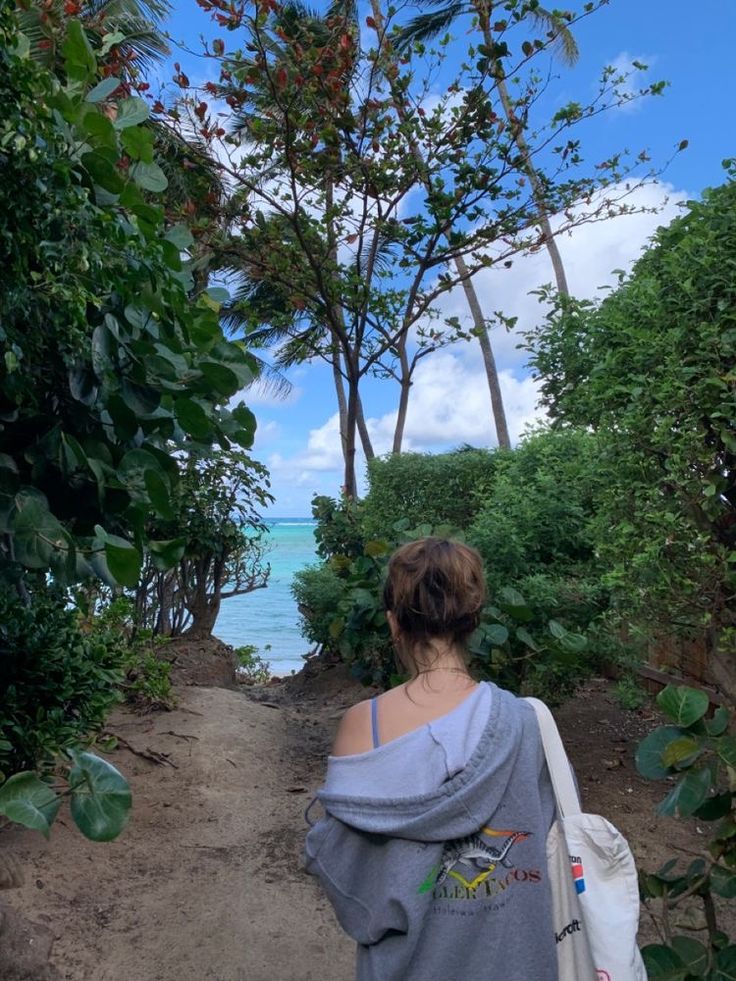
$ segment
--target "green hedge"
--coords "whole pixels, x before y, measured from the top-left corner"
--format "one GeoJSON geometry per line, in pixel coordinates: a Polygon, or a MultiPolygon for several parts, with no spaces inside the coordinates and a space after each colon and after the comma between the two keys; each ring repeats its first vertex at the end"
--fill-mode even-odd
{"type": "Polygon", "coordinates": [[[2,586],[0,590],[0,770],[7,777],[18,771],[49,766],[61,751],[84,742],[89,732],[102,725],[111,707],[122,698],[119,686],[123,680],[123,648],[101,633],[84,634],[80,628],[76,611],[66,608],[64,597],[46,593],[43,589],[35,591],[32,606],[24,606],[12,587],[2,586]]]}
{"type": "Polygon", "coordinates": [[[493,482],[498,459],[506,454],[502,452],[468,448],[442,454],[406,453],[372,460],[368,466],[369,492],[363,504],[363,526],[368,537],[382,537],[398,520],[407,519],[412,527],[424,524],[437,525],[446,524],[464,530],[473,520],[493,482]]]}

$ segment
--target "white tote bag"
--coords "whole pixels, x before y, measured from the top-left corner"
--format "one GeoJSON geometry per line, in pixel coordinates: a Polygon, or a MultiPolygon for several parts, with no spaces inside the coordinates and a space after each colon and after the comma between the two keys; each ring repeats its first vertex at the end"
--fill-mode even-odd
{"type": "Polygon", "coordinates": [[[557,943],[559,981],[646,981],[647,975],[636,941],[639,917],[639,890],[634,860],[626,840],[614,826],[601,816],[582,813],[568,760],[557,728],[549,709],[539,700],[528,698],[536,714],[557,805],[557,817],[547,838],[547,860],[552,891],[554,926],[557,943]]]}

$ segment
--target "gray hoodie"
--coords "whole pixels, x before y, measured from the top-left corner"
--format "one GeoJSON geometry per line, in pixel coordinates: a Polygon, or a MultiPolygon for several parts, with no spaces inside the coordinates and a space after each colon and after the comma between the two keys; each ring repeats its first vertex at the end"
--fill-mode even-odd
{"type": "Polygon", "coordinates": [[[489,718],[479,742],[463,770],[429,794],[385,800],[320,792],[318,796],[327,815],[310,828],[306,843],[306,868],[320,879],[343,928],[358,944],[357,981],[488,981],[558,981],[545,848],[546,837],[554,816],[554,800],[533,709],[522,700],[494,686],[489,718]]]}

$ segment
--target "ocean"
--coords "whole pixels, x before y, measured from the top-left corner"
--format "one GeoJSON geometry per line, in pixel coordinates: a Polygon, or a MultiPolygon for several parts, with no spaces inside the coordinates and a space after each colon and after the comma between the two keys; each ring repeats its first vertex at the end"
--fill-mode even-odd
{"type": "Polygon", "coordinates": [[[299,615],[290,588],[294,572],[318,560],[314,535],[315,521],[310,518],[282,518],[268,520],[269,530],[266,540],[270,549],[267,558],[271,566],[271,573],[267,587],[242,596],[233,597],[223,601],[214,632],[215,636],[234,647],[251,644],[256,646],[260,655],[270,662],[272,675],[286,675],[301,668],[304,663],[303,656],[311,650],[311,644],[301,636],[298,625],[299,615]]]}

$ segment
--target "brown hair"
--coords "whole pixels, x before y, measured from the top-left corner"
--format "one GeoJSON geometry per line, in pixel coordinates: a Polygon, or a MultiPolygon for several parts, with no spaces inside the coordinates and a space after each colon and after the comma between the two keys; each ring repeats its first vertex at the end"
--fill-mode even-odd
{"type": "Polygon", "coordinates": [[[479,624],[486,593],[481,557],[477,551],[461,543],[436,537],[427,537],[402,546],[391,557],[383,593],[384,607],[394,615],[405,645],[411,650],[436,638],[446,638],[454,644],[464,645],[479,624]]]}

